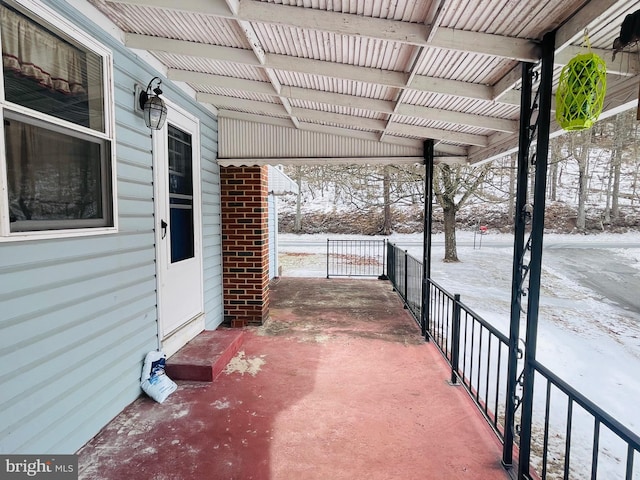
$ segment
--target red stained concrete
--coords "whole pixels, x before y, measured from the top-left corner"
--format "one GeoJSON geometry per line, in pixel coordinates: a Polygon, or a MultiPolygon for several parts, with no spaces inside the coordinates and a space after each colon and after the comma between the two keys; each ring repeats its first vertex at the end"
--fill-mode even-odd
{"type": "Polygon", "coordinates": [[[228,367],[213,383],[179,382],[179,389],[161,405],[143,397],[132,404],[79,452],[80,479],[236,479],[401,480],[508,479],[508,474],[501,468],[499,443],[462,388],[447,385],[449,371],[434,345],[424,343],[415,324],[387,282],[359,280],[282,279],[272,287],[271,321],[261,328],[247,327],[243,345],[228,367]]]}

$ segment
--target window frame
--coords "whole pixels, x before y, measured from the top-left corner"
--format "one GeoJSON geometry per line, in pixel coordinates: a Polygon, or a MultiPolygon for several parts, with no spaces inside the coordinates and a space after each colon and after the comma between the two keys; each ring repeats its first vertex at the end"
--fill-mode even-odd
{"type": "MultiPolygon", "coordinates": [[[[0,137],[3,141],[0,150],[0,242],[20,240],[73,237],[114,233],[118,231],[115,117],[113,59],[111,50],[43,3],[36,0],[3,0],[9,5],[27,16],[36,23],[55,32],[99,56],[102,61],[102,77],[104,124],[104,132],[85,127],[5,100],[4,91],[4,76],[0,74],[0,120],[0,137]],[[110,147],[103,158],[103,162],[108,165],[108,172],[103,173],[104,184],[102,189],[104,217],[110,217],[112,225],[91,226],[91,220],[80,220],[87,227],[75,228],[64,227],[53,230],[11,231],[9,216],[7,166],[6,150],[4,146],[5,133],[4,128],[5,111],[12,117],[28,117],[31,124],[46,124],[48,129],[76,137],[96,139],[107,143],[110,147]]],[[[79,220],[54,220],[51,225],[63,223],[70,225],[79,220]]],[[[43,221],[43,225],[49,221],[43,221]]]]}

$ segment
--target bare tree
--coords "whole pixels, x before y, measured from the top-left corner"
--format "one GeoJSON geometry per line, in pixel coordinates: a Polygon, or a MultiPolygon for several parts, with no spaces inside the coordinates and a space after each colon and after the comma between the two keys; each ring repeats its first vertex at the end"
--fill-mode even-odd
{"type": "Polygon", "coordinates": [[[635,159],[636,138],[635,131],[637,128],[637,124],[633,110],[620,114],[616,117],[615,140],[616,140],[615,151],[616,153],[613,168],[613,180],[612,191],[611,214],[613,220],[617,220],[620,214],[619,207],[621,169],[623,161],[623,157],[626,149],[630,146],[634,149],[634,157],[635,159]]]}
{"type": "Polygon", "coordinates": [[[510,156],[509,181],[508,206],[508,214],[509,218],[514,218],[515,212],[515,199],[516,195],[515,188],[515,184],[517,168],[517,164],[518,154],[513,152],[510,156]]]}
{"type": "Polygon", "coordinates": [[[383,169],[383,223],[381,231],[382,235],[390,235],[392,231],[393,225],[391,214],[391,201],[390,192],[391,184],[390,172],[390,168],[387,164],[383,169]]]}
{"type": "Polygon", "coordinates": [[[295,167],[296,176],[296,180],[298,188],[298,191],[296,199],[296,213],[294,223],[294,232],[298,233],[302,233],[302,216],[301,212],[302,196],[302,186],[303,174],[302,169],[299,165],[295,167]]]}
{"type": "Polygon", "coordinates": [[[486,164],[480,167],[463,166],[458,164],[452,165],[440,163],[434,171],[434,193],[439,204],[443,210],[445,241],[445,255],[443,261],[448,262],[458,262],[456,239],[456,214],[460,209],[478,189],[490,168],[490,164],[486,164]]]}
{"type": "Polygon", "coordinates": [[[576,228],[580,231],[584,231],[586,227],[586,203],[588,196],[589,164],[589,154],[591,147],[592,129],[588,129],[577,132],[573,132],[569,134],[571,155],[578,165],[578,187],[577,204],[578,202],[576,228]]]}

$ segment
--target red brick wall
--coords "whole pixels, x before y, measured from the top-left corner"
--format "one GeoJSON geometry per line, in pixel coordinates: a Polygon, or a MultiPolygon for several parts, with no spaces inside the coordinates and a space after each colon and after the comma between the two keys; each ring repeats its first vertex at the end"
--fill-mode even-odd
{"type": "Polygon", "coordinates": [[[235,327],[250,324],[261,324],[267,319],[269,312],[269,256],[268,233],[268,167],[220,167],[221,188],[224,316],[225,323],[235,327]]]}

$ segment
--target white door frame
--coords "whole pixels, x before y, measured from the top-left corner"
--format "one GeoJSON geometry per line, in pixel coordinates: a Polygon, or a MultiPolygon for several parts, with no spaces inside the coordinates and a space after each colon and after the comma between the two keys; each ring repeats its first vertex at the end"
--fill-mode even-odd
{"type": "Polygon", "coordinates": [[[164,98],[168,111],[167,119],[163,128],[152,133],[153,139],[154,218],[155,224],[157,289],[158,339],[158,347],[169,357],[204,329],[203,259],[202,224],[202,203],[200,161],[200,124],[197,118],[175,104],[164,98]],[[170,222],[169,213],[167,162],[167,130],[170,123],[192,135],[193,212],[194,238],[194,258],[173,264],[170,259],[170,226],[162,229],[161,221],[170,222]],[[178,301],[182,303],[187,297],[191,305],[185,305],[186,316],[180,320],[178,326],[168,331],[166,326],[179,309],[174,308],[178,301]],[[188,282],[180,281],[177,270],[184,262],[188,262],[190,271],[188,282]],[[185,289],[182,296],[180,292],[181,288],[185,289]]]}

